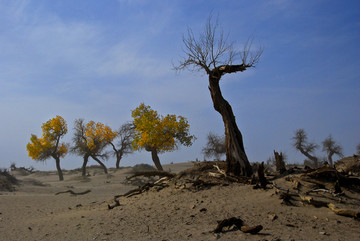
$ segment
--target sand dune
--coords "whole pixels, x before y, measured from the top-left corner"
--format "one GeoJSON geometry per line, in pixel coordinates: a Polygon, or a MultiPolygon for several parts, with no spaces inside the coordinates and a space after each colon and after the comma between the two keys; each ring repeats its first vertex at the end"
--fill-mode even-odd
{"type": "MultiPolygon", "coordinates": [[[[70,171],[65,172],[65,181],[59,182],[56,172],[46,172],[34,173],[26,176],[14,173],[21,183],[15,192],[0,192],[0,240],[161,240],[320,240],[360,240],[360,222],[352,218],[337,215],[327,208],[316,208],[303,205],[291,206],[283,205],[273,189],[263,190],[254,190],[251,185],[247,185],[236,183],[224,186],[216,186],[197,191],[183,189],[165,188],[157,192],[153,191],[127,198],[120,198],[120,206],[110,210],[107,205],[112,203],[115,195],[123,194],[136,187],[123,183],[131,168],[125,168],[120,170],[110,170],[108,175],[103,174],[100,169],[89,169],[90,177],[82,178],[80,172],[70,171]],[[239,217],[249,225],[263,225],[263,230],[255,235],[247,234],[235,229],[231,229],[218,234],[212,232],[217,225],[217,221],[232,217],[239,217]],[[84,195],[72,195],[68,193],[54,194],[68,190],[78,193],[88,190],[92,190],[84,195]]],[[[178,164],[164,165],[164,169],[177,172],[193,166],[192,162],[178,164]]],[[[352,193],[347,200],[352,209],[359,207],[360,197],[359,193],[352,193]]],[[[277,183],[282,184],[280,179],[277,183]]]]}

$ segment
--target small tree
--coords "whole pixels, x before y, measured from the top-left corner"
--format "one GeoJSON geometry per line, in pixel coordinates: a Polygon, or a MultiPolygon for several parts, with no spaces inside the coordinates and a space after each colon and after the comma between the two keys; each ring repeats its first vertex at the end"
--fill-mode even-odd
{"type": "Polygon", "coordinates": [[[60,143],[60,139],[67,133],[67,126],[65,120],[61,116],[57,116],[51,119],[42,125],[42,132],[43,130],[42,138],[38,138],[36,135],[32,134],[30,139],[30,143],[27,144],[27,150],[29,155],[32,159],[40,161],[44,161],[50,157],[54,158],[56,162],[56,166],[58,173],[60,182],[64,179],[62,171],[60,167],[60,158],[62,158],[67,154],[68,150],[68,145],[64,143],[60,143]]]}
{"type": "Polygon", "coordinates": [[[330,135],[322,142],[323,148],[322,150],[327,153],[327,156],[329,164],[332,168],[333,164],[332,156],[335,154],[339,156],[339,157],[343,157],[342,148],[341,146],[334,141],[331,135],[330,135]]]}
{"type": "Polygon", "coordinates": [[[132,123],[124,123],[117,132],[117,138],[115,138],[119,141],[115,144],[114,141],[109,142],[109,143],[112,147],[114,156],[116,157],[116,168],[119,169],[120,167],[120,162],[123,156],[129,154],[133,152],[132,143],[134,135],[134,127],[132,123]]]}
{"type": "Polygon", "coordinates": [[[206,158],[214,157],[216,160],[220,160],[221,156],[225,155],[226,152],[225,147],[225,137],[223,136],[219,136],[210,132],[207,137],[207,142],[206,146],[202,149],[202,152],[206,158]]]}
{"type": "Polygon", "coordinates": [[[195,138],[194,136],[189,134],[189,125],[185,117],[173,115],[160,116],[156,111],[151,109],[151,107],[141,103],[139,107],[132,111],[134,130],[134,139],[132,143],[134,150],[144,149],[149,152],[151,152],[153,162],[158,170],[163,170],[158,154],[159,153],[176,150],[179,144],[187,146],[191,146],[195,138]]]}
{"type": "Polygon", "coordinates": [[[304,155],[310,160],[313,162],[315,168],[317,168],[319,164],[319,161],[317,157],[313,155],[314,152],[319,146],[314,143],[308,142],[306,132],[302,129],[298,129],[295,133],[294,137],[292,137],[293,142],[292,144],[295,149],[299,151],[304,155]]]}
{"type": "Polygon", "coordinates": [[[356,148],[357,154],[360,155],[360,143],[359,143],[356,148]]]}
{"type": "Polygon", "coordinates": [[[75,122],[75,131],[73,139],[74,145],[71,151],[77,154],[83,156],[82,176],[86,176],[86,166],[88,162],[89,157],[93,158],[104,170],[106,174],[108,173],[105,165],[101,162],[99,158],[107,158],[106,154],[103,152],[105,148],[117,135],[117,133],[112,131],[110,127],[106,126],[100,122],[96,123],[93,121],[89,121],[86,125],[83,119],[76,119],[75,122]]]}
{"type": "Polygon", "coordinates": [[[252,169],[246,154],[243,142],[243,138],[241,133],[237,126],[233,112],[230,104],[223,98],[220,87],[220,81],[223,75],[244,71],[255,66],[258,62],[262,53],[262,49],[258,49],[256,52],[251,51],[251,41],[247,41],[244,46],[243,50],[238,51],[233,48],[233,43],[228,42],[227,36],[224,36],[222,29],[218,29],[219,25],[217,21],[214,24],[210,15],[203,33],[196,38],[190,27],[187,32],[187,35],[183,37],[184,49],[184,57],[175,68],[177,70],[189,69],[198,71],[199,70],[205,71],[208,76],[209,84],[209,88],[214,108],[222,117],[225,129],[225,145],[227,166],[228,172],[232,173],[237,176],[241,175],[248,176],[252,176],[252,169]],[[239,61],[239,64],[233,64],[234,61],[239,61]]]}

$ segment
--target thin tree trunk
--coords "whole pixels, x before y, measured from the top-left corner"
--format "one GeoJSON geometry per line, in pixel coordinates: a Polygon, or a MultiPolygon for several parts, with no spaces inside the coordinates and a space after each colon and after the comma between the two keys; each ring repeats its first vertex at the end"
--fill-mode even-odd
{"type": "Polygon", "coordinates": [[[54,160],[55,158],[56,163],[56,167],[58,172],[59,180],[62,181],[64,180],[63,174],[60,166],[60,158],[56,156],[53,156],[54,160]]]}
{"type": "Polygon", "coordinates": [[[86,154],[85,153],[84,158],[82,169],[82,176],[85,177],[86,175],[86,168],[88,161],[89,156],[90,155],[86,154]]]}
{"type": "Polygon", "coordinates": [[[91,155],[91,156],[94,160],[100,164],[100,165],[104,170],[105,174],[109,174],[108,173],[106,166],[95,156],[91,155]]]}
{"type": "Polygon", "coordinates": [[[116,155],[117,160],[116,161],[116,169],[119,169],[120,167],[120,162],[122,158],[123,154],[121,152],[117,152],[116,155]]]}
{"type": "Polygon", "coordinates": [[[157,150],[154,147],[151,151],[152,159],[156,167],[159,171],[163,171],[163,168],[160,162],[160,160],[158,156],[157,150]]]}
{"type": "Polygon", "coordinates": [[[230,105],[223,97],[220,88],[219,83],[221,75],[218,77],[213,73],[209,75],[209,88],[215,110],[221,114],[224,124],[225,128],[225,142],[227,167],[227,171],[237,176],[252,176],[252,169],[246,154],[245,152],[242,135],[239,129],[238,129],[232,109],[230,105]]]}

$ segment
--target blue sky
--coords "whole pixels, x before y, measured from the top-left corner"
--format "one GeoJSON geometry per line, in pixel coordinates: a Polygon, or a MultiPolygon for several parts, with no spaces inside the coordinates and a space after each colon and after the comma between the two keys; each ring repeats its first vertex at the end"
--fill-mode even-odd
{"type": "MultiPolygon", "coordinates": [[[[201,149],[205,144],[208,132],[223,134],[222,117],[212,108],[206,73],[183,71],[178,73],[172,70],[172,62],[176,63],[182,54],[182,36],[190,26],[196,34],[201,31],[210,13],[219,16],[219,21],[231,40],[239,49],[250,36],[254,37],[253,47],[263,46],[264,52],[256,68],[223,77],[221,84],[223,95],[231,103],[239,127],[243,134],[246,151],[250,161],[266,161],[274,150],[286,152],[289,162],[302,162],[305,158],[291,147],[291,138],[297,128],[304,128],[310,140],[320,144],[330,133],[343,147],[345,156],[354,154],[356,145],[360,143],[360,1],[266,0],[262,1],[202,0],[183,1],[107,0],[62,1],[32,0],[0,0],[0,167],[9,167],[13,161],[19,166],[33,166],[38,169],[55,169],[54,160],[48,160],[45,165],[32,160],[27,156],[26,147],[32,133],[41,136],[41,124],[58,115],[64,116],[70,130],[64,141],[71,142],[74,120],[78,118],[104,123],[116,129],[131,118],[130,112],[142,102],[164,114],[170,113],[187,117],[197,141],[190,147],[182,147],[177,151],[160,155],[161,163],[180,162],[202,158],[201,149]]],[[[123,158],[122,165],[131,165],[139,163],[152,163],[150,154],[143,151],[123,158]]],[[[82,163],[81,157],[69,155],[60,164],[66,169],[80,167],[82,163]]],[[[115,165],[115,160],[110,159],[105,164],[110,167],[115,165]]],[[[320,149],[317,154],[324,157],[320,149]]]]}

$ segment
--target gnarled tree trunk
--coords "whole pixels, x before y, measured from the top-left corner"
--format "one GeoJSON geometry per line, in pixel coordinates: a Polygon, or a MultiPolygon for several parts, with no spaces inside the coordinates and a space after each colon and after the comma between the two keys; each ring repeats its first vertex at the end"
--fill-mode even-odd
{"type": "Polygon", "coordinates": [[[159,171],[163,171],[163,168],[160,162],[160,160],[158,156],[157,150],[154,148],[152,148],[151,151],[152,159],[156,167],[159,171]]]}
{"type": "Polygon", "coordinates": [[[303,149],[301,148],[298,150],[310,160],[313,162],[314,168],[318,168],[319,166],[319,162],[317,157],[311,155],[303,149]]]}
{"type": "Polygon", "coordinates": [[[226,73],[237,72],[230,70],[226,71],[225,66],[220,67],[215,69],[209,74],[209,88],[215,110],[221,114],[224,124],[225,128],[225,137],[226,159],[228,167],[227,171],[237,176],[252,176],[252,169],[246,154],[245,152],[242,135],[239,129],[238,129],[232,109],[230,105],[223,97],[220,89],[219,82],[222,74],[226,73]]]}

